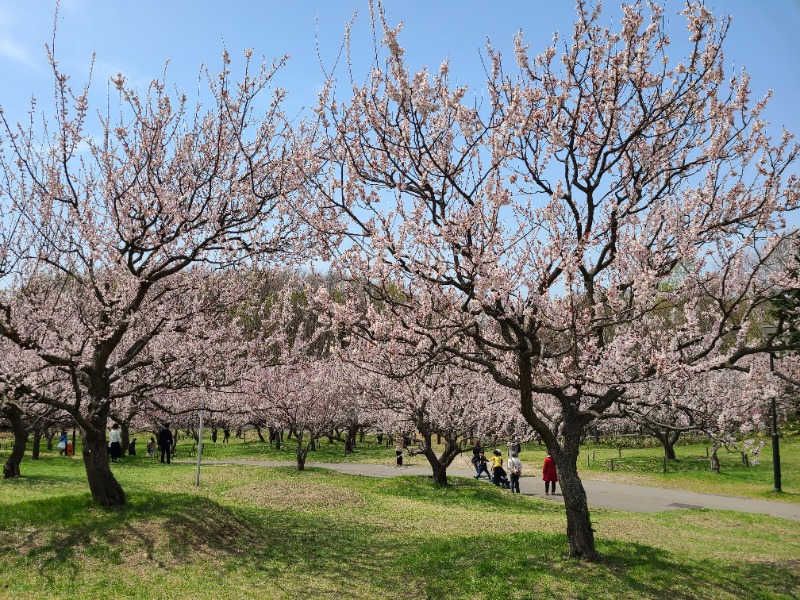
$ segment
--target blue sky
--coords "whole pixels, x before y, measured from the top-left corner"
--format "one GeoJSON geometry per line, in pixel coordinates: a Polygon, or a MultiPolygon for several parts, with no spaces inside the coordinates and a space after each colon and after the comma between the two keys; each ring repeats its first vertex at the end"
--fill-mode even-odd
{"type": "MultiPolygon", "coordinates": [[[[205,0],[61,0],[56,51],[61,67],[77,85],[85,81],[92,52],[96,53],[94,82],[103,91],[108,77],[121,71],[132,83],[142,86],[162,73],[165,61],[170,60],[169,79],[188,91],[196,87],[199,67],[204,63],[218,69],[223,44],[235,59],[248,47],[269,58],[288,54],[292,57],[279,82],[289,90],[291,109],[311,104],[323,79],[317,58],[316,39],[318,26],[322,62],[329,67],[336,58],[346,22],[358,11],[353,47],[359,65],[365,68],[372,51],[366,0],[297,0],[293,2],[266,0],[231,0],[224,2],[205,0]]],[[[390,22],[404,21],[403,43],[413,67],[437,67],[445,56],[451,58],[451,73],[461,83],[471,83],[478,94],[482,78],[481,54],[488,36],[510,61],[512,36],[521,28],[534,52],[545,48],[556,30],[569,35],[575,4],[570,0],[487,1],[483,0],[386,0],[386,12],[390,22]]],[[[753,78],[753,91],[758,97],[771,88],[776,93],[767,114],[772,123],[800,134],[800,111],[796,108],[800,94],[800,0],[707,0],[707,4],[716,12],[732,13],[735,21],[725,49],[730,66],[747,67],[753,78]]],[[[0,0],[0,103],[12,120],[23,119],[32,94],[44,100],[52,99],[52,83],[43,46],[52,39],[54,0],[0,0]]],[[[683,39],[683,25],[676,13],[684,6],[680,0],[666,0],[673,41],[683,39]]],[[[615,12],[619,2],[606,2],[609,16],[615,12]]]]}

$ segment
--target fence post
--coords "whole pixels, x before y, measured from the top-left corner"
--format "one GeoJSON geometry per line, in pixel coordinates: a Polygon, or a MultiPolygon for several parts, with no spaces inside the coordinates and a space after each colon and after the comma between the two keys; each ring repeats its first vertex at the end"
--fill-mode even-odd
{"type": "Polygon", "coordinates": [[[596,460],[596,450],[593,450],[592,455],[592,459],[593,461],[596,460]]]}
{"type": "Polygon", "coordinates": [[[591,466],[590,465],[590,456],[587,452],[587,467],[591,466]]]}
{"type": "Polygon", "coordinates": [[[610,458],[610,464],[612,473],[614,470],[614,462],[613,457],[611,460],[610,458]]]}
{"type": "Polygon", "coordinates": [[[666,474],[667,472],[667,460],[665,455],[663,458],[662,456],[663,462],[663,473],[666,474]]]}
{"type": "Polygon", "coordinates": [[[706,454],[706,458],[709,458],[709,453],[708,446],[705,447],[706,454]]]}
{"type": "Polygon", "coordinates": [[[618,455],[620,459],[621,457],[621,446],[618,446],[618,455]]]}

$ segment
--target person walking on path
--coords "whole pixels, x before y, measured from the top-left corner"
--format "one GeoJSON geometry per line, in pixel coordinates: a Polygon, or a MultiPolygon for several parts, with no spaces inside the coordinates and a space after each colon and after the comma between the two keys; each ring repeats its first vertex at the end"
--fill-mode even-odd
{"type": "Polygon", "coordinates": [[[487,479],[492,480],[491,474],[488,468],[488,461],[483,451],[484,450],[480,450],[477,458],[476,469],[477,473],[474,479],[480,479],[482,473],[486,473],[487,479]]]}
{"type": "Polygon", "coordinates": [[[548,453],[543,464],[543,476],[542,478],[545,483],[545,495],[551,495],[550,486],[552,483],[552,494],[555,494],[556,484],[558,480],[555,462],[549,452],[548,453]]]}
{"type": "Polygon", "coordinates": [[[507,464],[510,481],[511,493],[520,493],[520,489],[519,482],[522,470],[522,463],[518,456],[518,452],[514,451],[511,451],[507,464]]]}
{"type": "Polygon", "coordinates": [[[492,458],[492,465],[493,481],[495,485],[508,489],[510,486],[504,467],[503,469],[503,461],[501,452],[499,449],[495,449],[492,458]]]}
{"type": "Polygon", "coordinates": [[[122,455],[121,438],[121,431],[118,424],[114,422],[109,433],[110,453],[112,462],[118,462],[122,455]]]}
{"type": "Polygon", "coordinates": [[[169,423],[165,423],[158,435],[158,443],[160,451],[160,461],[163,465],[166,455],[166,463],[171,464],[171,457],[173,441],[173,437],[169,423]]]}

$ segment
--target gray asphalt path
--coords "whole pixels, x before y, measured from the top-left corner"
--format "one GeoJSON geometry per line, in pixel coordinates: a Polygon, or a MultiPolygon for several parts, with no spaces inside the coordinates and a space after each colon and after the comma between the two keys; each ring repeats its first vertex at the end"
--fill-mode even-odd
{"type": "MultiPolygon", "coordinates": [[[[582,479],[590,506],[646,513],[680,509],[714,509],[763,514],[800,522],[800,504],[702,493],[682,490],[660,488],[605,481],[582,479]]],[[[323,468],[350,474],[378,477],[390,477],[402,475],[430,475],[430,468],[419,466],[396,467],[391,465],[347,463],[330,463],[308,462],[306,466],[323,468]]],[[[564,502],[560,493],[546,497],[540,477],[523,475],[520,480],[520,489],[523,494],[557,502],[564,502]]],[[[238,464],[256,466],[295,466],[293,462],[234,460],[207,460],[202,462],[203,466],[238,464]]],[[[452,468],[448,470],[448,476],[473,477],[475,471],[471,469],[452,468]]],[[[193,461],[174,461],[185,463],[193,461]]]]}

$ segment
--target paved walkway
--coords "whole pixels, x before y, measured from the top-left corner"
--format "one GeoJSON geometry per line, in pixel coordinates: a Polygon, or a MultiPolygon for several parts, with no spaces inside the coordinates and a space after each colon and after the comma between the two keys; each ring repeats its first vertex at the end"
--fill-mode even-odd
{"type": "MultiPolygon", "coordinates": [[[[760,513],[800,522],[800,504],[702,493],[683,490],[668,489],[612,482],[582,479],[590,506],[645,513],[679,509],[714,509],[753,513],[760,513]]],[[[430,467],[414,466],[397,467],[377,464],[306,462],[307,467],[319,467],[350,474],[378,477],[390,477],[402,475],[431,475],[430,467]]],[[[561,495],[545,496],[540,477],[522,475],[519,488],[523,494],[557,502],[563,502],[561,495]]],[[[295,466],[294,462],[237,460],[204,460],[202,466],[234,464],[271,467],[280,466],[295,466]]],[[[448,476],[473,477],[473,469],[449,468],[448,476]]],[[[194,461],[174,461],[186,464],[194,461]]]]}

